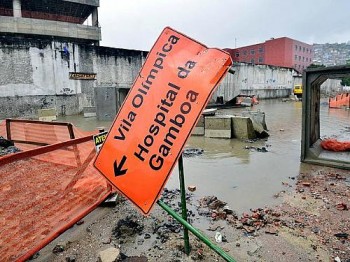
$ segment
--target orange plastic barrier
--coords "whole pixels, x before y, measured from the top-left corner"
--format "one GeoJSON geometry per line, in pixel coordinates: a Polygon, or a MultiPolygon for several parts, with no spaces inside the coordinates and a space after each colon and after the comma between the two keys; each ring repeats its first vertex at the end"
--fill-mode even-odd
{"type": "Polygon", "coordinates": [[[342,151],[350,151],[350,141],[342,141],[342,142],[335,139],[329,139],[321,141],[321,147],[326,150],[339,152],[342,151]]]}
{"type": "MultiPolygon", "coordinates": [[[[58,143],[61,138],[58,131],[52,132],[57,128],[53,125],[44,128],[44,123],[35,125],[41,126],[41,132],[36,133],[31,130],[22,130],[22,127],[11,127],[12,135],[18,139],[23,135],[30,133],[31,140],[41,139],[40,143],[46,143],[49,137],[55,144],[40,147],[34,144],[21,143],[21,145],[28,145],[35,146],[35,149],[25,151],[0,157],[0,179],[1,183],[0,194],[0,247],[1,261],[23,261],[29,258],[47,244],[90,212],[110,194],[112,189],[105,179],[100,175],[92,165],[92,161],[95,156],[95,150],[91,135],[58,143]],[[55,139],[52,138],[55,133],[55,139]]],[[[0,135],[6,137],[4,123],[0,123],[0,135]]]]}
{"type": "Polygon", "coordinates": [[[346,107],[350,108],[350,93],[343,93],[345,94],[340,94],[338,95],[334,98],[330,98],[329,101],[329,108],[339,108],[346,107]]]}

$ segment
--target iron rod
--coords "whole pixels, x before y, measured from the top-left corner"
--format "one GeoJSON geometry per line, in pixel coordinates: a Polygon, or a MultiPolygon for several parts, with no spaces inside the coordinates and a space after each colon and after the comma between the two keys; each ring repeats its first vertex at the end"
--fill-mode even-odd
{"type": "Polygon", "coordinates": [[[198,238],[228,262],[237,262],[223,250],[219,247],[214,244],[205,236],[190,224],[186,221],[173,210],[163,202],[159,199],[157,202],[159,206],[161,206],[167,213],[173,217],[190,231],[198,238]]]}
{"type": "MultiPolygon", "coordinates": [[[[187,218],[186,196],[185,182],[184,177],[183,158],[182,154],[181,154],[178,161],[179,177],[180,182],[181,200],[182,218],[186,221],[188,221],[187,218]]],[[[188,231],[188,230],[184,225],[184,236],[185,252],[188,256],[190,252],[189,236],[188,231]]]]}

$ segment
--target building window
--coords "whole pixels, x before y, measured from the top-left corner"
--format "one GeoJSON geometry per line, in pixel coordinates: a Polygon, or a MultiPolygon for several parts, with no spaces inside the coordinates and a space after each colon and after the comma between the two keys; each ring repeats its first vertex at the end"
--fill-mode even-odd
{"type": "Polygon", "coordinates": [[[296,56],[295,54],[295,60],[299,59],[298,58],[297,54],[296,56]]]}
{"type": "Polygon", "coordinates": [[[306,62],[308,62],[308,58],[306,56],[306,62]]]}
{"type": "Polygon", "coordinates": [[[263,47],[259,47],[259,51],[258,49],[259,53],[263,53],[264,51],[263,47]]]}
{"type": "Polygon", "coordinates": [[[237,57],[239,57],[239,52],[235,52],[235,57],[239,58],[237,57]]]}
{"type": "Polygon", "coordinates": [[[297,51],[298,50],[298,46],[296,44],[295,46],[295,50],[297,51]]]}
{"type": "Polygon", "coordinates": [[[301,61],[301,56],[299,56],[299,61],[301,61]]]}
{"type": "Polygon", "coordinates": [[[243,55],[247,55],[247,50],[244,50],[243,53],[243,55]]]}
{"type": "Polygon", "coordinates": [[[297,64],[295,64],[295,68],[297,68],[297,64]]]}
{"type": "Polygon", "coordinates": [[[301,51],[301,46],[299,46],[299,51],[301,51]]]}
{"type": "Polygon", "coordinates": [[[255,54],[255,50],[253,48],[251,51],[250,49],[250,54],[253,55],[255,54]]]}
{"type": "Polygon", "coordinates": [[[305,57],[302,57],[303,62],[305,62],[305,57]]]}
{"type": "Polygon", "coordinates": [[[303,47],[303,52],[305,52],[305,47],[303,47]]]}
{"type": "Polygon", "coordinates": [[[259,63],[263,63],[263,58],[261,57],[259,57],[259,61],[258,59],[259,63]]]}
{"type": "Polygon", "coordinates": [[[308,47],[306,50],[307,54],[309,51],[308,47]]]}
{"type": "Polygon", "coordinates": [[[255,63],[254,59],[251,59],[250,63],[251,62],[253,65],[255,63]]]}

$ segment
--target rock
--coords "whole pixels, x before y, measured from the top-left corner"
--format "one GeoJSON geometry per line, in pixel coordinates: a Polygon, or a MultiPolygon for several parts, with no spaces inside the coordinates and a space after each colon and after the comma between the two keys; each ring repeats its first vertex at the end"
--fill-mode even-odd
{"type": "Polygon", "coordinates": [[[0,136],[0,146],[4,148],[7,148],[11,146],[15,146],[14,145],[13,141],[5,139],[4,137],[0,136]]]}
{"type": "Polygon", "coordinates": [[[37,259],[40,255],[40,253],[38,252],[36,253],[29,258],[29,260],[32,260],[37,259]]]}
{"type": "Polygon", "coordinates": [[[347,239],[349,234],[347,233],[337,233],[333,235],[339,238],[343,238],[347,239]]]}
{"type": "Polygon", "coordinates": [[[228,215],[232,215],[232,214],[237,217],[237,213],[236,215],[233,210],[228,206],[227,205],[223,207],[223,211],[228,215]]]}
{"type": "Polygon", "coordinates": [[[278,230],[274,227],[269,227],[265,229],[265,233],[270,234],[277,235],[278,234],[278,230]]]}
{"type": "Polygon", "coordinates": [[[183,152],[183,156],[186,157],[192,157],[200,155],[202,155],[204,151],[203,149],[195,148],[185,148],[183,152]]]}
{"type": "Polygon", "coordinates": [[[208,229],[210,231],[215,231],[219,228],[221,228],[220,225],[216,225],[218,224],[214,225],[210,225],[208,229]]]}
{"type": "Polygon", "coordinates": [[[236,225],[236,229],[242,229],[243,228],[243,224],[241,222],[237,222],[236,225]]]}
{"type": "Polygon", "coordinates": [[[311,185],[311,183],[309,182],[302,182],[302,185],[308,187],[312,186],[311,185]]]}
{"type": "Polygon", "coordinates": [[[119,220],[116,226],[113,230],[114,236],[118,238],[124,236],[130,236],[141,233],[144,227],[137,219],[137,218],[130,216],[129,216],[124,219],[119,220]]]}
{"type": "Polygon", "coordinates": [[[196,186],[188,186],[188,190],[191,192],[194,192],[196,190],[196,186]]]}
{"type": "Polygon", "coordinates": [[[338,203],[337,205],[336,203],[336,208],[339,210],[348,210],[348,208],[346,204],[344,203],[338,203]]]}
{"type": "Polygon", "coordinates": [[[211,209],[216,209],[223,208],[226,204],[226,203],[220,200],[217,199],[213,201],[207,206],[211,209]]]}
{"type": "Polygon", "coordinates": [[[76,225],[80,225],[84,224],[84,220],[78,220],[80,221],[76,222],[76,225]]]}
{"type": "Polygon", "coordinates": [[[99,252],[98,261],[101,262],[114,262],[118,261],[118,260],[120,256],[120,250],[116,248],[112,247],[111,247],[99,252]]]}
{"type": "Polygon", "coordinates": [[[72,256],[68,256],[65,258],[66,262],[76,262],[76,258],[73,254],[72,256]]]}
{"type": "Polygon", "coordinates": [[[243,226],[243,227],[247,233],[251,233],[255,232],[255,228],[251,226],[243,226]]]}
{"type": "Polygon", "coordinates": [[[222,234],[220,232],[216,232],[215,236],[215,240],[217,243],[221,243],[223,240],[222,234]]]}
{"type": "Polygon", "coordinates": [[[66,244],[64,243],[59,243],[53,248],[52,252],[55,254],[61,253],[61,252],[65,251],[66,247],[66,244]]]}
{"type": "Polygon", "coordinates": [[[110,244],[111,242],[111,238],[109,237],[105,237],[107,238],[103,238],[102,241],[103,244],[110,244]]]}

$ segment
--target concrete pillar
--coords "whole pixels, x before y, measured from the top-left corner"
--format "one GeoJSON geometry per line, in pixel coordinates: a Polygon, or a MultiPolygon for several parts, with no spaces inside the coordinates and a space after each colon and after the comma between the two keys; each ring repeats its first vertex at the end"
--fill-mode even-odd
{"type": "Polygon", "coordinates": [[[22,17],[21,8],[21,0],[13,0],[13,16],[16,17],[22,17]]]}
{"type": "Polygon", "coordinates": [[[99,24],[98,19],[98,12],[97,7],[95,7],[92,12],[92,26],[98,27],[99,24]]]}

